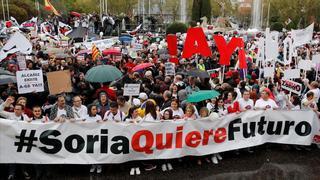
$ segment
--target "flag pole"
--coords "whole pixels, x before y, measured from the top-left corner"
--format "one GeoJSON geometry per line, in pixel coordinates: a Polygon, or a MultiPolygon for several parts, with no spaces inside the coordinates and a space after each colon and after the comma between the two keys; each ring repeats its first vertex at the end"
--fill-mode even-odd
{"type": "Polygon", "coordinates": [[[9,9],[8,0],[6,0],[7,9],[8,19],[9,21],[10,17],[10,14],[9,9]]]}
{"type": "Polygon", "coordinates": [[[3,20],[6,21],[6,17],[5,12],[4,4],[3,0],[2,1],[2,6],[3,16],[3,20]]]}

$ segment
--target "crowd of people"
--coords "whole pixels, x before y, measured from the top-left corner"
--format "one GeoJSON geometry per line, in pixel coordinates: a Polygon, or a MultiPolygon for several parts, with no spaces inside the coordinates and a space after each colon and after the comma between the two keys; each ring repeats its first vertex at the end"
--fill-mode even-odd
{"type": "MultiPolygon", "coordinates": [[[[0,116],[7,119],[32,122],[37,121],[44,123],[52,122],[61,123],[68,121],[74,122],[81,121],[93,121],[99,123],[103,123],[107,121],[113,121],[117,123],[129,123],[136,124],[153,121],[182,120],[188,121],[199,120],[204,117],[209,117],[216,120],[223,120],[223,116],[232,113],[240,113],[250,110],[312,110],[318,114],[320,92],[318,79],[316,75],[315,69],[307,72],[301,71],[301,78],[295,79],[295,81],[303,84],[303,90],[301,95],[291,93],[281,88],[281,80],[284,70],[290,67],[295,68],[295,60],[300,59],[310,59],[311,55],[320,52],[320,43],[302,46],[297,49],[297,56],[288,67],[281,63],[283,49],[279,47],[279,60],[275,64],[274,78],[264,78],[261,65],[256,63],[255,49],[256,39],[246,40],[246,52],[251,58],[247,58],[248,68],[245,73],[237,68],[237,52],[232,55],[230,67],[226,67],[222,80],[218,72],[212,74],[208,77],[203,78],[189,75],[189,71],[205,71],[220,68],[219,61],[219,52],[213,42],[210,48],[213,53],[212,57],[195,56],[189,59],[184,59],[180,57],[183,44],[179,43],[179,63],[175,65],[176,75],[166,76],[165,65],[168,59],[163,57],[158,53],[161,42],[155,42],[158,48],[150,48],[153,43],[149,42],[150,34],[142,34],[136,37],[137,42],[143,42],[143,49],[138,51],[135,58],[123,53],[121,60],[116,60],[110,55],[102,57],[93,62],[91,55],[86,55],[84,59],[78,59],[74,56],[59,59],[44,53],[47,47],[35,42],[32,58],[26,61],[27,70],[33,70],[42,69],[46,85],[46,73],[56,71],[67,70],[71,71],[72,92],[55,95],[49,95],[48,86],[44,92],[23,94],[18,94],[17,84],[11,83],[0,86],[0,116]],[[85,80],[85,73],[91,68],[103,64],[107,64],[115,66],[123,73],[123,77],[115,82],[105,83],[91,83],[85,80]],[[201,90],[217,90],[221,96],[196,103],[187,102],[187,98],[192,92],[201,90]],[[128,83],[136,83],[141,85],[139,96],[134,97],[123,96],[123,86],[128,83]],[[132,68],[141,63],[152,63],[154,66],[138,71],[132,71],[132,68]]],[[[140,168],[143,167],[147,170],[155,169],[158,163],[163,171],[170,171],[174,168],[168,159],[159,162],[135,164],[131,168],[130,175],[141,174],[140,168]]],[[[15,54],[1,62],[1,67],[15,74],[19,69],[15,54]]],[[[214,154],[210,156],[195,158],[196,163],[200,165],[204,162],[217,164],[222,158],[221,154],[214,154]]],[[[9,165],[9,179],[13,179],[16,175],[17,165],[9,165]]],[[[92,165],[89,171],[101,173],[103,165],[92,165]]],[[[71,54],[73,48],[75,54],[82,49],[70,46],[66,52],[71,54]]],[[[26,179],[31,178],[24,167],[23,172],[26,179]]],[[[319,41],[320,33],[314,33],[314,39],[319,41]]],[[[223,34],[227,39],[237,35],[234,34],[223,34]]],[[[119,43],[114,45],[126,49],[125,45],[119,43]]],[[[281,38],[282,41],[287,34],[285,32],[281,38]]]]}

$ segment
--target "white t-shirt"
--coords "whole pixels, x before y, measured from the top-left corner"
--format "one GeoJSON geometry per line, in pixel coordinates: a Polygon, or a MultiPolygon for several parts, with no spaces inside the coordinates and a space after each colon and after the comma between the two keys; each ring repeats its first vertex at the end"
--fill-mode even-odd
{"type": "Polygon", "coordinates": [[[270,99],[270,98],[266,101],[261,98],[257,100],[255,105],[254,107],[258,109],[266,109],[264,108],[269,109],[278,108],[278,106],[275,102],[274,100],[270,99]]]}
{"type": "Polygon", "coordinates": [[[315,103],[318,103],[320,95],[320,91],[319,88],[314,89],[310,90],[304,95],[304,98],[306,98],[306,94],[309,92],[313,92],[314,93],[315,103]]]}
{"type": "Polygon", "coordinates": [[[169,107],[167,108],[166,108],[159,113],[162,115],[163,117],[163,115],[165,111],[165,110],[170,109],[173,111],[173,117],[178,116],[181,118],[184,116],[184,113],[182,109],[180,108],[177,109],[179,110],[174,110],[170,107],[169,107]]]}
{"type": "Polygon", "coordinates": [[[213,111],[213,110],[215,106],[215,104],[214,104],[210,102],[209,103],[208,102],[206,106],[207,108],[210,112],[213,111]]]}
{"type": "Polygon", "coordinates": [[[142,120],[143,121],[139,121],[142,123],[143,122],[158,122],[156,121],[160,120],[159,114],[157,114],[157,118],[155,120],[153,117],[149,112],[142,120]]]}
{"type": "Polygon", "coordinates": [[[102,117],[101,116],[97,114],[98,115],[93,116],[89,116],[89,115],[84,119],[87,121],[95,121],[102,120],[102,117]]]}
{"type": "Polygon", "coordinates": [[[118,111],[116,115],[114,115],[110,110],[106,112],[104,116],[104,120],[113,121],[120,121],[120,122],[124,121],[125,117],[126,117],[124,113],[119,110],[118,111]]]}
{"type": "Polygon", "coordinates": [[[56,117],[61,117],[62,115],[67,116],[67,113],[65,109],[62,109],[58,108],[57,115],[56,117]]]}
{"type": "Polygon", "coordinates": [[[248,110],[252,110],[254,106],[254,103],[252,99],[248,99],[247,101],[242,98],[241,98],[238,100],[240,108],[241,111],[248,110]]]}
{"type": "Polygon", "coordinates": [[[307,105],[303,105],[309,101],[307,100],[309,99],[305,98],[301,101],[301,108],[302,110],[306,110],[315,109],[313,108],[317,107],[316,102],[314,101],[312,101],[309,105],[305,106],[307,105]]]}
{"type": "Polygon", "coordinates": [[[80,108],[73,106],[72,108],[74,115],[75,119],[78,120],[82,120],[88,116],[87,111],[88,113],[87,108],[87,107],[83,105],[81,105],[80,108]]]}

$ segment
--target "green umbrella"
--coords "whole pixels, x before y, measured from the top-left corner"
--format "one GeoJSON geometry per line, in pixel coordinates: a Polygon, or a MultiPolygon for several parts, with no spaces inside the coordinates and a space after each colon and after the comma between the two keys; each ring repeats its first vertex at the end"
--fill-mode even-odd
{"type": "Polygon", "coordinates": [[[121,78],[122,75],[121,71],[114,66],[108,65],[100,65],[92,68],[86,73],[85,78],[87,81],[92,82],[100,83],[107,82],[111,82],[120,78],[121,78]]]}
{"type": "Polygon", "coordinates": [[[202,90],[198,91],[192,92],[192,94],[188,95],[187,100],[187,102],[199,102],[205,100],[214,98],[219,96],[220,94],[220,93],[214,90],[202,90]]]}

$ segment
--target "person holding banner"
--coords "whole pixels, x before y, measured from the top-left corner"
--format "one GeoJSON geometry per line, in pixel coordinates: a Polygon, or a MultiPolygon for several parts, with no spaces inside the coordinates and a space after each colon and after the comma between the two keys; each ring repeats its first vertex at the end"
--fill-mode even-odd
{"type": "Polygon", "coordinates": [[[254,106],[254,103],[252,99],[250,99],[250,92],[246,90],[243,93],[242,98],[240,98],[238,102],[239,102],[240,110],[242,112],[249,110],[252,110],[254,106]]]}
{"type": "Polygon", "coordinates": [[[54,120],[56,122],[64,122],[68,119],[70,120],[74,118],[74,114],[72,109],[73,108],[68,105],[66,105],[66,101],[64,96],[63,95],[59,95],[57,98],[57,101],[55,105],[51,108],[50,115],[50,120],[54,120]]]}
{"type": "Polygon", "coordinates": [[[29,118],[32,117],[33,114],[31,109],[27,108],[26,104],[27,106],[27,98],[25,97],[19,97],[16,102],[16,104],[20,104],[24,106],[24,114],[26,114],[29,118]]]}
{"type": "Polygon", "coordinates": [[[316,112],[317,112],[318,109],[316,103],[316,99],[313,92],[311,91],[309,91],[306,95],[306,96],[301,102],[301,108],[302,110],[306,110],[310,109],[316,112]]]}
{"type": "Polygon", "coordinates": [[[31,119],[27,121],[29,122],[36,121],[44,123],[48,121],[48,117],[47,116],[43,116],[41,107],[37,105],[32,108],[33,115],[31,119]]]}
{"type": "Polygon", "coordinates": [[[167,108],[166,108],[159,113],[163,116],[164,116],[165,111],[169,109],[172,111],[173,115],[172,114],[174,120],[175,119],[180,119],[184,116],[184,112],[183,112],[182,108],[180,108],[178,99],[173,99],[171,102],[171,106],[167,108]]]}
{"type": "MultiPolygon", "coordinates": [[[[5,102],[0,105],[0,116],[7,119],[21,121],[28,121],[29,119],[29,117],[23,113],[24,107],[23,105],[19,104],[15,104],[14,108],[14,112],[8,112],[4,111],[4,108],[9,106],[14,103],[14,100],[10,97],[8,98],[7,98],[5,102]]],[[[26,170],[26,166],[24,165],[10,164],[9,167],[9,174],[8,179],[15,179],[16,173],[18,167],[21,167],[21,169],[25,179],[29,179],[31,178],[29,174],[26,170]]]]}
{"type": "Polygon", "coordinates": [[[82,98],[81,100],[80,96],[74,96],[73,99],[73,105],[72,109],[74,114],[75,120],[84,120],[88,115],[87,113],[88,111],[86,106],[82,105],[82,98]]]}
{"type": "Polygon", "coordinates": [[[117,102],[113,101],[110,104],[110,110],[105,113],[104,118],[103,120],[106,121],[123,122],[126,116],[125,115],[122,111],[119,110],[119,106],[117,102]]]}
{"type": "Polygon", "coordinates": [[[278,106],[274,100],[270,98],[270,90],[266,88],[261,92],[261,98],[256,101],[254,108],[257,110],[263,110],[274,109],[278,109],[278,106]]]}
{"type": "MultiPolygon", "coordinates": [[[[102,120],[101,116],[97,114],[98,110],[97,112],[97,106],[93,104],[92,104],[88,106],[87,117],[81,120],[86,121],[94,121],[100,123],[98,122],[102,122],[102,120]]],[[[92,164],[89,172],[92,173],[94,173],[96,171],[99,175],[102,171],[102,166],[100,165],[93,164],[93,166],[92,164]]]]}
{"type": "Polygon", "coordinates": [[[133,106],[133,107],[130,108],[128,114],[128,115],[125,119],[126,122],[134,123],[136,124],[141,122],[142,120],[143,119],[139,116],[138,107],[133,106]]]}
{"type": "Polygon", "coordinates": [[[240,108],[239,103],[236,99],[237,95],[237,93],[233,91],[234,92],[229,92],[227,96],[227,101],[230,102],[231,102],[231,103],[227,105],[227,109],[228,113],[238,113],[240,112],[240,108]]]}
{"type": "Polygon", "coordinates": [[[18,103],[14,105],[14,112],[8,112],[4,110],[6,106],[7,107],[8,107],[14,103],[14,100],[10,97],[8,97],[5,102],[0,105],[0,116],[2,116],[4,118],[8,119],[21,121],[25,121],[29,120],[29,117],[25,114],[23,113],[24,109],[24,105],[18,103]]]}

